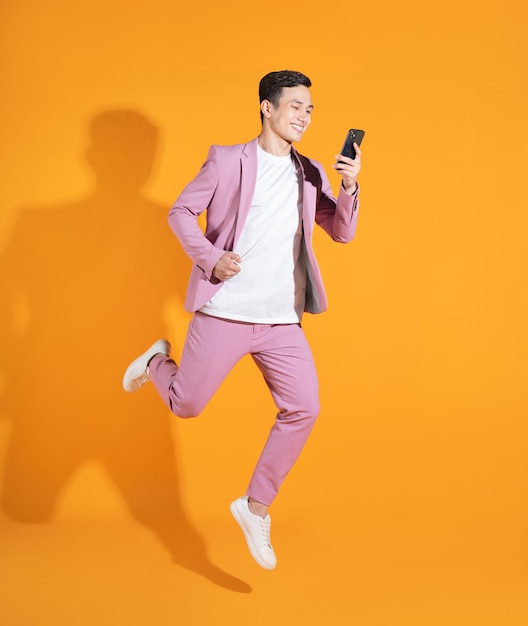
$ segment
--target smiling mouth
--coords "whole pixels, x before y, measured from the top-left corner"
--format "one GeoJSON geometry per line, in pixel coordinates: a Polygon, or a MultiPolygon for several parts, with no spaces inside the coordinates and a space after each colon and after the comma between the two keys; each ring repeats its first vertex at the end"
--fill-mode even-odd
{"type": "Polygon", "coordinates": [[[292,127],[298,132],[303,132],[304,128],[304,126],[297,124],[292,124],[292,127]]]}

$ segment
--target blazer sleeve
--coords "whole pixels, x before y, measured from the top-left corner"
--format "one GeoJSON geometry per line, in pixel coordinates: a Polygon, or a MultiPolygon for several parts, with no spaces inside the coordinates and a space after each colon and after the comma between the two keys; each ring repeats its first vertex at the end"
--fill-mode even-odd
{"type": "Polygon", "coordinates": [[[357,225],[359,202],[359,185],[357,185],[356,191],[351,195],[346,194],[341,184],[337,200],[335,198],[328,179],[323,167],[319,163],[314,163],[319,171],[321,179],[321,188],[316,209],[316,223],[320,226],[331,236],[334,241],[344,243],[350,242],[353,238],[355,234],[357,225]]]}
{"type": "Polygon", "coordinates": [[[185,252],[191,259],[205,274],[210,281],[212,277],[212,272],[219,259],[225,254],[225,250],[214,246],[204,234],[198,222],[198,218],[209,206],[217,188],[221,167],[221,152],[217,146],[211,146],[207,158],[196,177],[185,187],[169,211],[168,221],[171,228],[179,240],[185,252]]]}

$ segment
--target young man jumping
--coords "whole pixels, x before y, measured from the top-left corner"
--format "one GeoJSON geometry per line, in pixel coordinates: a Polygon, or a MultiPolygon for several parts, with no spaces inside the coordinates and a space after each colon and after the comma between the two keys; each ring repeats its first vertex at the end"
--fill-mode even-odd
{"type": "Polygon", "coordinates": [[[309,77],[294,71],[276,71],[263,76],[259,84],[261,135],[248,143],[229,146],[212,146],[199,173],[184,189],[169,212],[169,223],[193,265],[184,307],[193,313],[179,365],[170,356],[170,344],[159,339],[127,368],[123,381],[124,390],[132,392],[151,380],[169,409],[180,418],[199,415],[232,368],[243,356],[250,354],[268,385],[278,412],[245,494],[231,504],[231,512],[244,533],[251,554],[260,566],[270,570],[276,567],[276,557],[271,544],[269,508],[307,440],[319,412],[318,380],[312,354],[300,324],[303,312],[320,313],[327,309],[326,295],[312,246],[313,224],[319,225],[337,242],[351,242],[356,230],[359,189],[357,180],[361,165],[361,152],[356,144],[356,159],[338,156],[334,165],[342,180],[337,200],[321,164],[299,154],[292,145],[301,139],[310,123],[313,109],[309,77]],[[204,233],[196,221],[204,210],[207,218],[204,233]]]}

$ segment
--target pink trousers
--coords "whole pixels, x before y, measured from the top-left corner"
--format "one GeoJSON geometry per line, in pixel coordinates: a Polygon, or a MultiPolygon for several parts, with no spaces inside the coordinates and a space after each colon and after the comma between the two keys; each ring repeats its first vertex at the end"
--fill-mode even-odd
{"type": "Polygon", "coordinates": [[[240,322],[217,318],[196,312],[191,320],[179,365],[165,355],[157,355],[150,361],[149,376],[164,401],[173,413],[180,417],[192,417],[200,414],[228,373],[241,358],[250,353],[266,382],[278,410],[276,418],[250,481],[247,495],[268,506],[272,503],[283,481],[297,459],[310,433],[319,412],[318,380],[311,351],[300,324],[269,325],[240,322]]]}

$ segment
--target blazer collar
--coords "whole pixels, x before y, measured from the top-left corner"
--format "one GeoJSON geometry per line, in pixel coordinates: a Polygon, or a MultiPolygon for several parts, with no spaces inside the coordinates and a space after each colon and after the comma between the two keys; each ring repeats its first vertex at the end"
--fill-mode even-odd
{"type": "MultiPolygon", "coordinates": [[[[256,158],[257,154],[258,136],[256,138],[245,144],[242,150],[242,156],[249,158],[256,158]]],[[[291,151],[293,156],[295,160],[300,166],[303,172],[304,170],[299,154],[295,147],[292,144],[291,151]]]]}
{"type": "Polygon", "coordinates": [[[249,158],[256,158],[257,153],[258,137],[244,145],[243,149],[242,150],[242,155],[249,158]]]}

